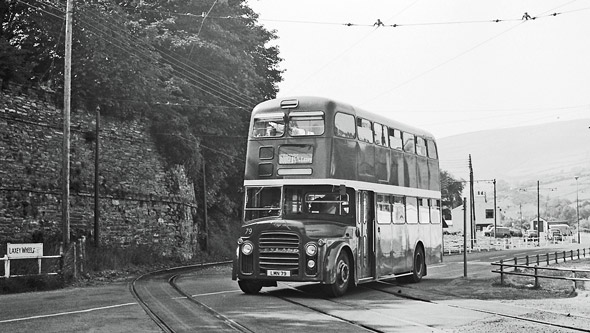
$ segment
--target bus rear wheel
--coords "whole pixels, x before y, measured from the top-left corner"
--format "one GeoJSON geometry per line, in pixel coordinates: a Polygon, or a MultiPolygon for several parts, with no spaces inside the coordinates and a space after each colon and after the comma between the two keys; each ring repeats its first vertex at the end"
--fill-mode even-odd
{"type": "Polygon", "coordinates": [[[262,284],[260,281],[252,280],[239,280],[238,283],[240,288],[244,293],[249,294],[258,294],[262,288],[262,284]]]}
{"type": "Polygon", "coordinates": [[[418,247],[414,253],[413,264],[413,268],[411,278],[411,282],[416,283],[420,282],[425,273],[426,267],[424,253],[424,251],[422,247],[418,247]]]}
{"type": "Polygon", "coordinates": [[[351,275],[351,269],[349,257],[345,252],[341,252],[338,256],[336,263],[336,278],[335,283],[331,284],[325,284],[323,287],[326,294],[331,297],[338,297],[344,295],[349,287],[351,275]]]}

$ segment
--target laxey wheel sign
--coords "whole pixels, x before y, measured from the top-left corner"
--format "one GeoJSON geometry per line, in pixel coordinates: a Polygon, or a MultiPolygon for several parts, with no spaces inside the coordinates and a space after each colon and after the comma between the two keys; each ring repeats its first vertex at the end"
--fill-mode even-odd
{"type": "Polygon", "coordinates": [[[43,243],[27,243],[15,244],[7,243],[7,254],[8,258],[12,259],[16,259],[37,258],[43,256],[43,243]]]}

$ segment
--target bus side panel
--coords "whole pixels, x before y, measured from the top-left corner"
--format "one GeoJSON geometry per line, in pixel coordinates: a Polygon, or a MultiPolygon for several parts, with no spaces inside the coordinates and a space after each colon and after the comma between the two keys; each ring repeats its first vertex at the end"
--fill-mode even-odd
{"type": "Polygon", "coordinates": [[[407,224],[403,223],[403,224],[392,224],[393,232],[393,242],[392,246],[393,254],[393,263],[394,269],[393,273],[398,274],[407,272],[409,269],[406,255],[411,252],[408,248],[408,231],[407,224]]]}
{"type": "Polygon", "coordinates": [[[334,138],[332,146],[332,156],[330,170],[331,177],[339,179],[343,179],[356,180],[357,170],[357,162],[350,159],[356,157],[349,154],[356,149],[356,140],[352,140],[340,138],[334,138]]]}
{"type": "Polygon", "coordinates": [[[391,175],[390,176],[391,163],[390,154],[390,150],[391,149],[377,146],[375,149],[375,169],[377,181],[385,183],[389,183],[391,175]]]}
{"type": "Polygon", "coordinates": [[[417,188],[417,156],[410,154],[404,154],[404,183],[402,186],[417,188]]]}
{"type": "Polygon", "coordinates": [[[440,191],[440,178],[439,165],[438,160],[432,159],[428,159],[428,163],[429,181],[430,179],[429,185],[427,188],[434,191],[440,191]]]}
{"type": "Polygon", "coordinates": [[[376,234],[376,250],[377,272],[377,276],[383,276],[392,274],[394,269],[393,264],[394,254],[393,243],[394,241],[393,228],[391,223],[377,223],[376,226],[377,231],[376,234]]]}
{"type": "Polygon", "coordinates": [[[425,189],[429,189],[429,185],[430,181],[429,177],[430,175],[429,169],[428,158],[426,157],[421,156],[417,156],[416,158],[417,164],[417,178],[418,188],[425,189]]]}
{"type": "Polygon", "coordinates": [[[442,232],[442,223],[437,224],[430,224],[430,244],[426,250],[425,257],[427,265],[434,264],[438,263],[442,261],[442,245],[443,241],[442,232]]]}
{"type": "Polygon", "coordinates": [[[375,147],[373,144],[364,142],[358,142],[357,156],[358,170],[358,176],[360,181],[376,182],[375,171],[375,147]]]}
{"type": "Polygon", "coordinates": [[[398,186],[408,186],[404,181],[405,177],[404,175],[405,173],[403,153],[398,150],[391,150],[391,175],[390,184],[398,186]]]}
{"type": "Polygon", "coordinates": [[[430,257],[433,251],[432,244],[432,226],[430,223],[426,223],[422,224],[422,222],[419,227],[419,241],[423,241],[422,242],[424,246],[424,254],[425,258],[424,258],[427,265],[428,266],[429,261],[429,257],[430,257]]]}

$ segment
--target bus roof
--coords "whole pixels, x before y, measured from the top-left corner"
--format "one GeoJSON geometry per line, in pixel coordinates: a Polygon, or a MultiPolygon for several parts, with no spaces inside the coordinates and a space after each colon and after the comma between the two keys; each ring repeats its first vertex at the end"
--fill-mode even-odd
{"type": "Polygon", "coordinates": [[[299,108],[306,109],[321,108],[325,110],[341,111],[349,113],[362,118],[377,122],[386,126],[416,135],[420,137],[428,138],[434,140],[434,136],[428,131],[405,124],[387,117],[348,104],[324,97],[306,96],[291,96],[264,101],[256,106],[252,112],[252,117],[269,112],[275,112],[278,110],[291,110],[299,108]],[[283,103],[286,106],[282,107],[283,103]]]}

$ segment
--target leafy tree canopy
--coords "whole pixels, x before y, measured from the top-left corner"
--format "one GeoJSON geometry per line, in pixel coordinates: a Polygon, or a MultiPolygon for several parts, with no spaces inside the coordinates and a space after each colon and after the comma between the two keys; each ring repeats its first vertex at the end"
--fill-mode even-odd
{"type": "Polygon", "coordinates": [[[440,173],[441,185],[441,191],[443,214],[444,218],[451,221],[451,210],[463,204],[462,194],[465,184],[465,182],[456,179],[448,172],[442,169],[440,173]]]}
{"type": "MultiPolygon", "coordinates": [[[[248,121],[251,108],[260,101],[275,97],[281,77],[279,50],[269,43],[277,36],[256,22],[258,17],[243,0],[95,0],[84,2],[75,1],[72,55],[72,105],[84,105],[91,109],[99,105],[104,114],[122,118],[141,116],[150,120],[160,148],[172,164],[184,164],[196,185],[201,183],[204,161],[208,188],[209,206],[226,214],[237,214],[239,208],[248,121]]],[[[0,5],[0,77],[4,82],[35,83],[57,91],[63,91],[65,0],[59,3],[37,0],[1,0],[0,5]]],[[[201,200],[202,191],[197,191],[201,200]]]]}

